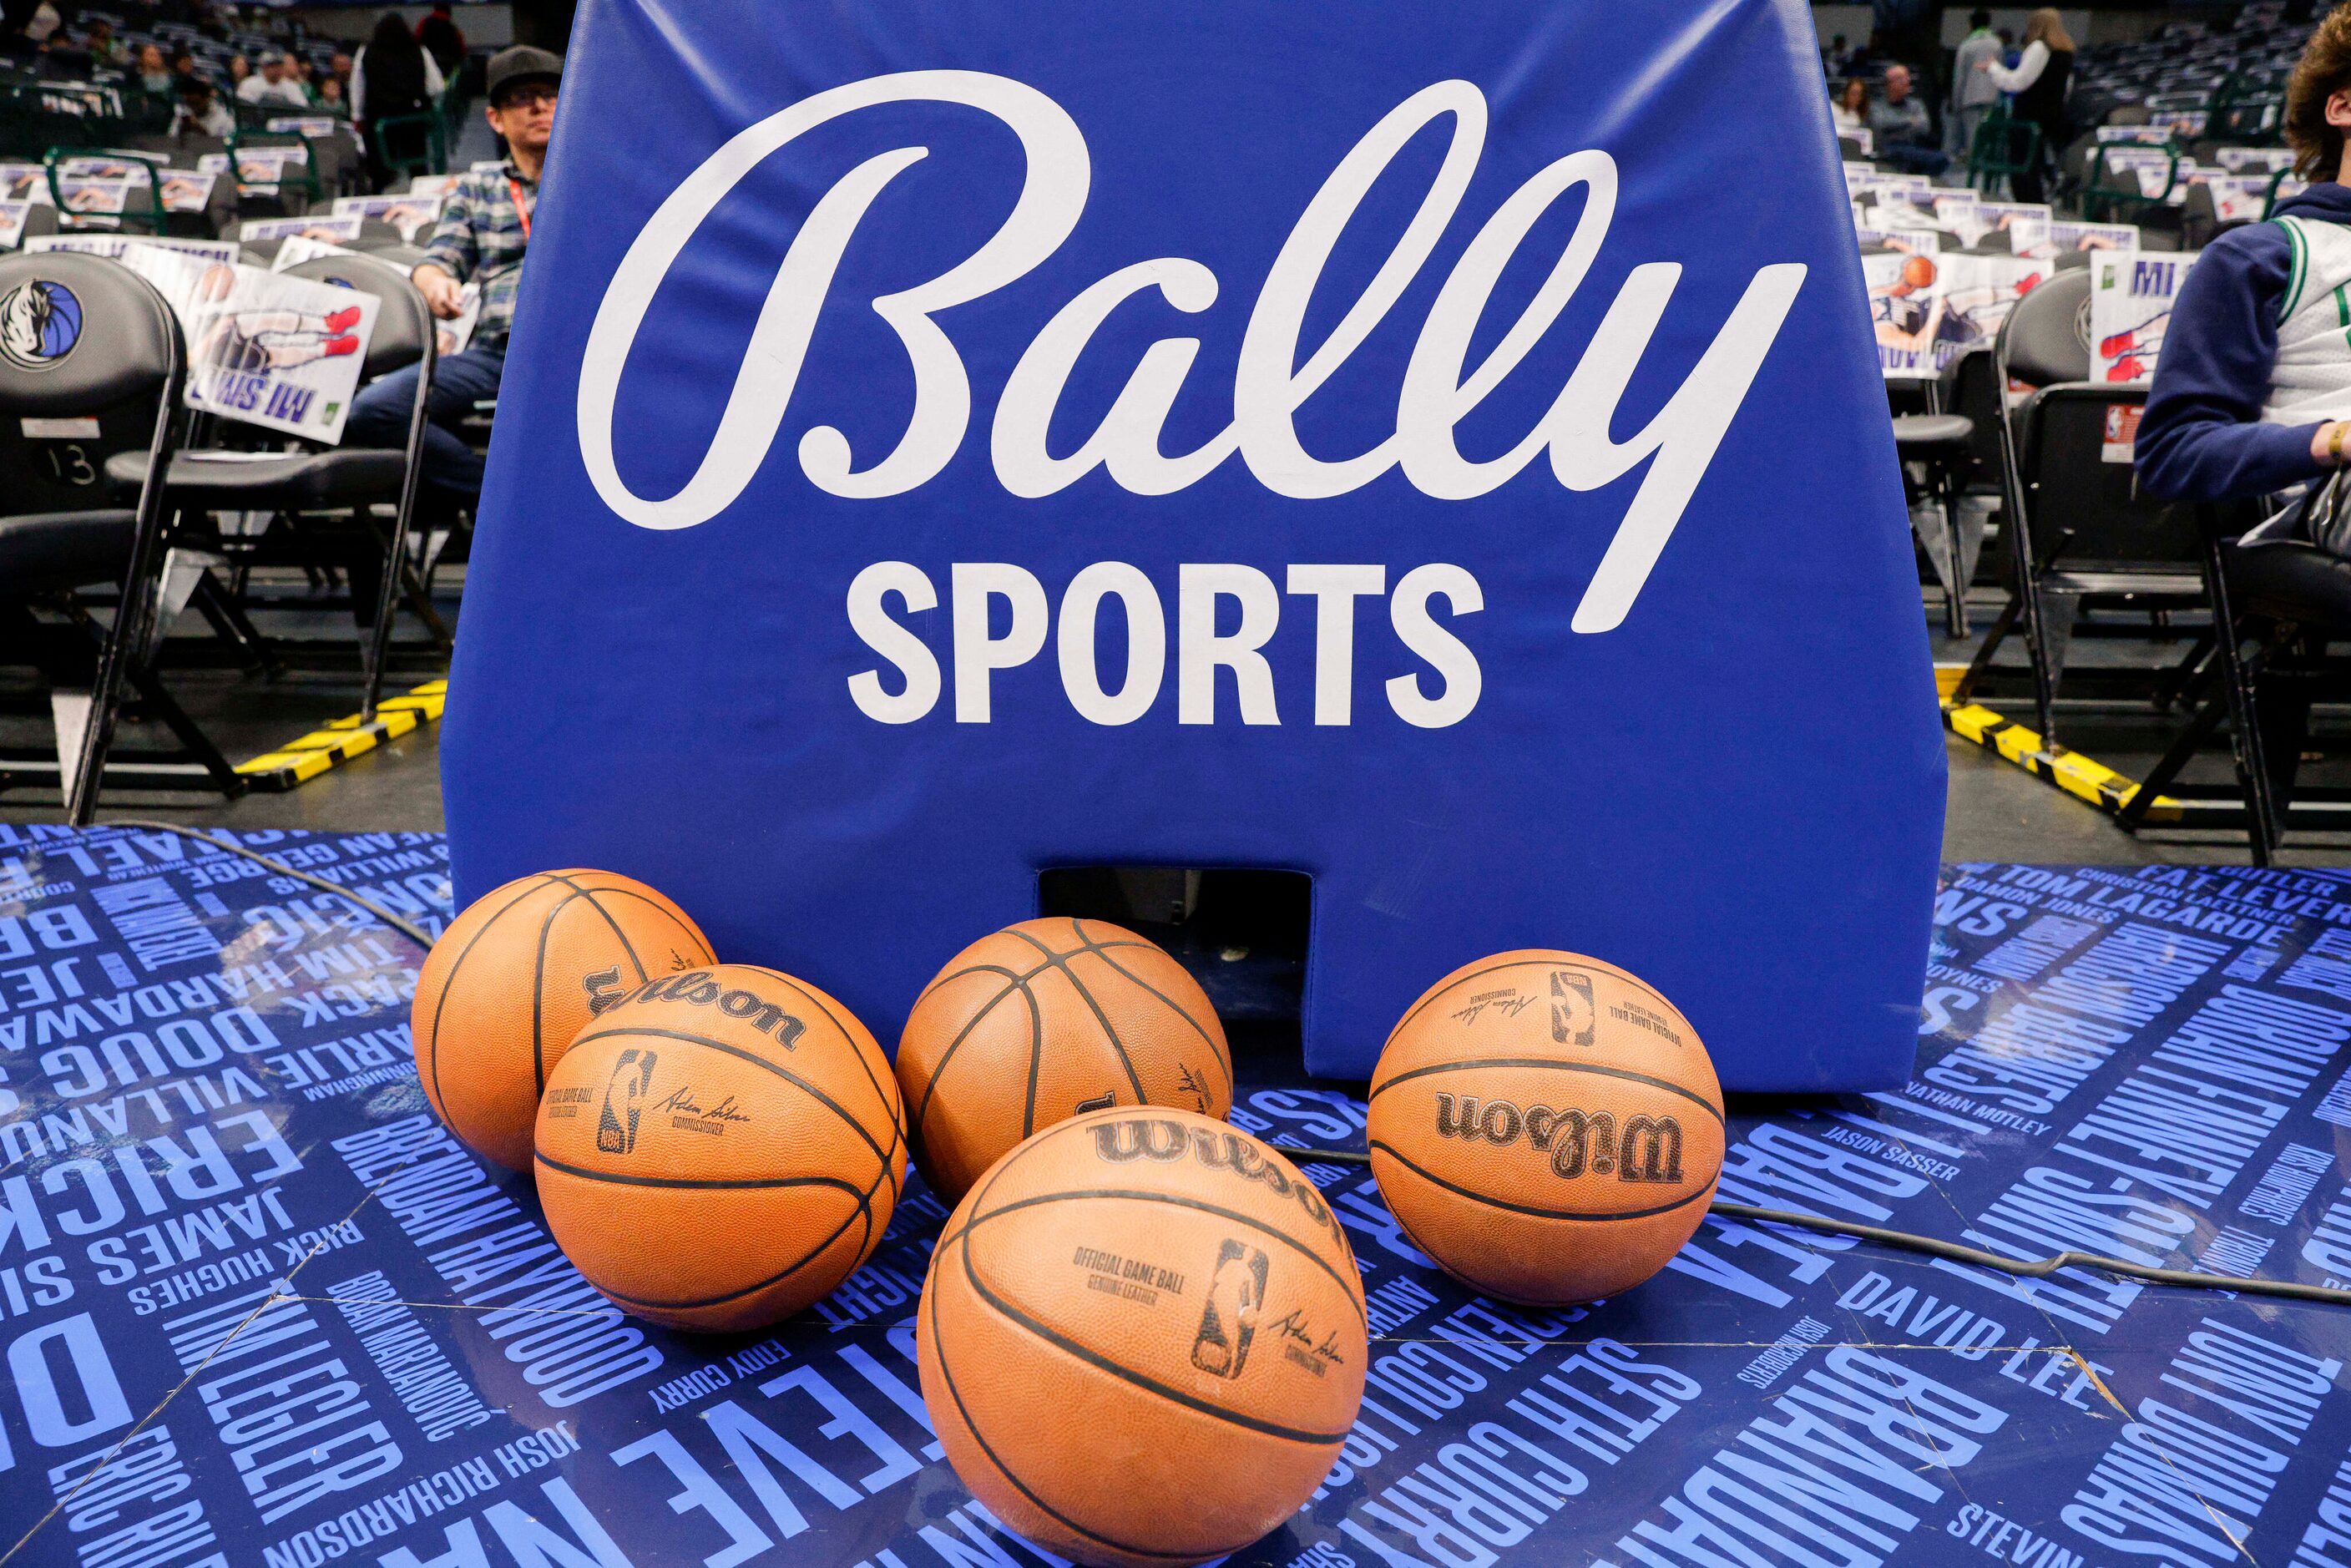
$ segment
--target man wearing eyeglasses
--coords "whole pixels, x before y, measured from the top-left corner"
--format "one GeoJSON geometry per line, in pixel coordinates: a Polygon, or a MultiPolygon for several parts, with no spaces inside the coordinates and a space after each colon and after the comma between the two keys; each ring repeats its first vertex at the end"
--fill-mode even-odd
{"type": "MultiPolygon", "coordinates": [[[[430,397],[420,476],[426,487],[470,507],[478,498],[485,461],[456,432],[477,402],[496,399],[551,133],[562,60],[546,50],[518,45],[494,56],[487,68],[487,121],[507,146],[507,158],[497,166],[468,172],[453,185],[412,278],[436,317],[453,321],[465,312],[467,285],[478,287],[481,310],[466,350],[438,360],[430,397]]],[[[372,383],[355,399],[346,429],[347,444],[394,448],[404,444],[419,371],[413,366],[372,383]]]]}

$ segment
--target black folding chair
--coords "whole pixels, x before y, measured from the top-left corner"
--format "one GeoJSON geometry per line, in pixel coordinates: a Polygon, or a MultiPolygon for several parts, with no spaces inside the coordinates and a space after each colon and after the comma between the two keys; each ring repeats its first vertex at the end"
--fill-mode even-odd
{"type": "MultiPolygon", "coordinates": [[[[371,619],[362,624],[363,714],[371,716],[381,695],[393,613],[403,593],[443,647],[448,640],[408,559],[406,544],[415,495],[437,344],[430,310],[404,273],[370,256],[323,256],[288,269],[288,276],[356,289],[377,298],[381,306],[362,368],[362,382],[423,362],[403,450],[302,445],[294,450],[262,455],[211,450],[180,450],[170,460],[165,488],[172,507],[191,511],[235,511],[296,514],[347,510],[372,528],[371,507],[391,505],[395,512],[388,537],[378,534],[382,563],[371,619]]],[[[124,489],[147,483],[151,471],[141,454],[122,454],[108,461],[108,477],[124,489]]],[[[266,534],[260,542],[227,541],[231,553],[251,560],[268,547],[266,534]]],[[[354,614],[367,609],[362,596],[355,593],[354,614]]]]}
{"type": "Polygon", "coordinates": [[[111,260],[71,252],[0,257],[0,321],[9,351],[0,354],[0,473],[10,475],[9,496],[33,501],[36,508],[0,517],[0,617],[55,680],[64,663],[31,612],[38,604],[58,611],[97,647],[85,724],[64,784],[69,820],[86,826],[94,816],[126,686],[137,691],[148,712],[163,722],[214,786],[234,798],[246,783],[152,675],[151,656],[167,551],[177,541],[160,484],[141,484],[128,508],[80,505],[78,491],[98,487],[77,436],[92,444],[145,431],[144,451],[128,455],[151,472],[174,443],[186,363],[181,330],[166,301],[146,280],[111,260]],[[120,584],[112,625],[102,631],[78,591],[99,584],[120,584]],[[57,453],[58,444],[75,447],[74,459],[57,453]]]}
{"type": "Polygon", "coordinates": [[[1955,691],[1955,700],[1965,701],[2010,633],[2021,628],[2028,643],[2038,727],[2045,747],[2056,747],[2053,709],[2077,617],[2088,600],[2159,612],[2203,606],[2202,544],[2189,510],[2140,495],[2131,463],[2108,458],[2147,394],[2147,382],[2092,382],[2087,326],[2092,273],[2073,268],[2046,278],[2013,308],[1994,341],[1993,384],[2019,382],[2036,390],[2014,410],[2001,398],[1999,423],[2011,596],[1955,691]]]}
{"type": "MultiPolygon", "coordinates": [[[[2328,642],[2351,639],[2351,560],[2313,543],[2294,514],[2261,524],[2258,504],[2238,503],[2196,508],[2205,545],[2204,574],[2212,604],[2217,653],[2199,686],[2217,677],[2221,689],[2205,701],[2119,816],[2121,825],[2136,833],[2159,795],[2194,800],[2221,793],[2205,786],[2179,784],[2179,774],[2226,717],[2252,863],[2270,866],[2287,826],[2313,704],[2321,693],[2338,702],[2351,688],[2351,661],[2328,656],[2328,642]]],[[[2338,807],[2351,800],[2351,792],[2337,788],[2305,791],[2338,807]]]]}

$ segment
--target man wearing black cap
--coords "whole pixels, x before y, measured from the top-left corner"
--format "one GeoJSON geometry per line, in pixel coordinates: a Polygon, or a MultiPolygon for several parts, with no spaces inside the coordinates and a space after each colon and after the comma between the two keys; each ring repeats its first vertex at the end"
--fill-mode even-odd
{"type": "MultiPolygon", "coordinates": [[[[446,193],[441,215],[411,277],[436,317],[453,319],[463,313],[463,292],[469,281],[479,287],[482,308],[466,350],[439,360],[435,371],[420,476],[426,486],[469,506],[478,497],[485,461],[455,432],[476,402],[496,398],[552,127],[562,60],[549,51],[517,45],[496,55],[487,66],[487,121],[509,149],[501,165],[465,173],[446,193]]],[[[355,399],[345,433],[350,445],[390,447],[404,445],[418,371],[413,368],[381,379],[355,399]]]]}

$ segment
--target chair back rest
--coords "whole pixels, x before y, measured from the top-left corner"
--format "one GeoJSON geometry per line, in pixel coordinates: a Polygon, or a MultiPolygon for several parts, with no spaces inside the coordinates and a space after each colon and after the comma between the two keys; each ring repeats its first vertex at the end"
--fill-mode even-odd
{"type": "Polygon", "coordinates": [[[318,257],[287,269],[288,276],[352,288],[370,294],[382,302],[362,369],[363,375],[371,379],[417,362],[433,352],[436,340],[430,309],[406,273],[371,255],[354,254],[318,257]]]}
{"type": "Polygon", "coordinates": [[[1944,405],[1949,412],[1970,418],[1974,427],[1970,441],[1970,464],[1960,483],[1963,489],[1997,488],[2000,468],[1999,425],[2001,411],[2001,386],[1995,371],[1991,344],[1979,341],[1967,347],[1952,361],[1944,405]]]}
{"type": "Polygon", "coordinates": [[[350,247],[375,251],[387,244],[399,245],[407,243],[398,226],[381,217],[363,217],[357,236],[350,247]]]}
{"type": "Polygon", "coordinates": [[[38,252],[0,257],[0,416],[70,417],[160,392],[175,381],[185,360],[179,323],[160,293],[141,276],[110,259],[72,252],[38,252]]]}
{"type": "Polygon", "coordinates": [[[2079,382],[2043,392],[2021,411],[2020,468],[2037,557],[2060,569],[2196,570],[2202,556],[2202,540],[2192,504],[2158,501],[2139,489],[2123,435],[2133,408],[2144,406],[2145,386],[2122,388],[2079,382]]]}
{"type": "Polygon", "coordinates": [[[78,253],[44,252],[0,257],[0,515],[78,510],[113,505],[104,477],[105,460],[119,451],[152,451],[160,422],[174,403],[183,358],[179,325],[161,296],[144,278],[110,260],[78,253]]]}
{"type": "Polygon", "coordinates": [[[1999,375],[2037,387],[2088,379],[2090,363],[2086,320],[2092,277],[2087,268],[2070,268],[2054,272],[2019,300],[2003,321],[1995,341],[1994,356],[1999,375]]]}

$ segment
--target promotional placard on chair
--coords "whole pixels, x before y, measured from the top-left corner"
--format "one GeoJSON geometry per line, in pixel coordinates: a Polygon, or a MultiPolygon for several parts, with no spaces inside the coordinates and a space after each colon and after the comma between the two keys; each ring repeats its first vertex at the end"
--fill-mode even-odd
{"type": "Polygon", "coordinates": [[[1459,963],[1514,946],[1570,947],[1642,975],[1698,1026],[1730,1089],[1807,1090],[1897,1083],[1911,1063],[1935,884],[1944,769],[1911,545],[1809,12],[1794,0],[1384,5],[1367,12],[1217,0],[1171,9],[1041,0],[774,8],[584,0],[507,368],[443,745],[459,899],[531,870],[587,864],[638,875],[674,896],[729,958],[779,965],[833,991],[889,1042],[923,982],[967,941],[1038,911],[1040,871],[1083,865],[1270,867],[1312,877],[1304,1041],[1310,1070],[1361,1078],[1411,998],[1459,963]]]}

